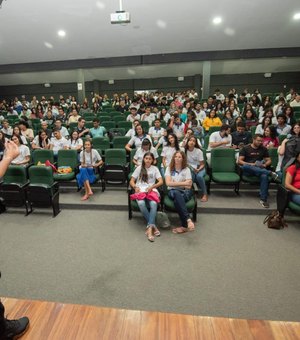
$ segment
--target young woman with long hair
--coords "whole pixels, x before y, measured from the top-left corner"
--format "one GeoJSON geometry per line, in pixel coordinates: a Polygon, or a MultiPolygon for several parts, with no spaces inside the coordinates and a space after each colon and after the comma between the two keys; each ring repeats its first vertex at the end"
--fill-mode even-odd
{"type": "Polygon", "coordinates": [[[176,151],[173,156],[170,165],[166,168],[165,181],[168,188],[168,194],[169,198],[173,200],[176,210],[180,218],[181,224],[180,226],[172,229],[172,232],[176,234],[181,234],[186,232],[195,230],[195,226],[190,216],[185,203],[192,198],[192,175],[187,163],[187,157],[183,151],[176,151]]]}
{"type": "Polygon", "coordinates": [[[208,200],[207,190],[204,178],[206,174],[204,156],[203,158],[203,153],[199,146],[197,138],[195,136],[191,136],[188,140],[185,146],[185,151],[187,158],[187,162],[191,170],[193,182],[196,182],[200,188],[202,192],[201,202],[207,202],[208,200]]]}
{"type": "Polygon", "coordinates": [[[85,201],[91,196],[93,195],[90,184],[94,183],[96,179],[95,173],[95,169],[101,166],[103,163],[102,159],[97,150],[92,149],[92,144],[90,140],[86,140],[84,144],[84,150],[80,154],[80,170],[76,177],[77,179],[78,187],[80,188],[84,186],[85,193],[81,200],[85,201]]]}
{"type": "Polygon", "coordinates": [[[173,133],[169,133],[167,137],[167,145],[163,147],[161,155],[162,159],[161,168],[161,172],[163,176],[164,174],[165,168],[169,165],[175,152],[180,150],[179,144],[177,136],[173,133]]]}
{"type": "Polygon", "coordinates": [[[34,149],[50,149],[50,140],[47,135],[47,134],[44,130],[40,130],[38,133],[38,134],[34,139],[31,144],[33,150],[34,149]]]}
{"type": "Polygon", "coordinates": [[[159,194],[157,188],[163,185],[163,180],[161,175],[157,167],[153,165],[155,159],[153,153],[149,152],[145,152],[143,159],[142,164],[137,167],[133,173],[130,181],[130,185],[134,190],[135,192],[131,199],[136,199],[138,206],[146,221],[146,235],[149,241],[152,242],[154,241],[154,236],[160,236],[160,233],[155,223],[158,202],[159,200],[159,194]]]}

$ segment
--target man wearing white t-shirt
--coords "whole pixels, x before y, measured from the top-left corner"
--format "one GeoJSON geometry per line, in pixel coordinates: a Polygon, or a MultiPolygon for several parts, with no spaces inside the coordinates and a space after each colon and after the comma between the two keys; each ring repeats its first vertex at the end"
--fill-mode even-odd
{"type": "Polygon", "coordinates": [[[63,137],[62,137],[61,133],[59,129],[55,128],[53,132],[54,137],[51,138],[50,143],[50,149],[53,150],[54,154],[58,154],[56,153],[60,150],[67,149],[69,148],[69,143],[67,139],[63,137]]]}
{"type": "MultiPolygon", "coordinates": [[[[210,151],[215,148],[230,148],[232,145],[232,137],[230,133],[231,129],[229,125],[223,125],[220,129],[220,131],[213,132],[210,136],[209,141],[208,150],[206,151],[210,151]]],[[[207,161],[210,166],[210,161],[211,157],[210,153],[207,153],[207,161]]]]}
{"type": "Polygon", "coordinates": [[[159,125],[161,124],[160,119],[155,119],[154,123],[154,127],[150,127],[148,133],[152,139],[154,146],[156,146],[160,138],[164,135],[164,131],[166,130],[159,125]]]}

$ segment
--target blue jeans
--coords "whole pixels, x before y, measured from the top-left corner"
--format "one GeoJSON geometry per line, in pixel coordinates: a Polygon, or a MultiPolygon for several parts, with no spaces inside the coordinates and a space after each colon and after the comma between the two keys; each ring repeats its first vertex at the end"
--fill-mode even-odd
{"type": "Polygon", "coordinates": [[[296,203],[296,204],[300,205],[300,194],[293,193],[291,197],[292,202],[296,203]]]}
{"type": "Polygon", "coordinates": [[[174,202],[175,208],[179,215],[181,221],[181,225],[186,228],[187,228],[187,220],[191,218],[185,204],[187,202],[192,198],[192,191],[190,190],[182,190],[170,189],[168,193],[168,195],[174,202]]]}
{"type": "Polygon", "coordinates": [[[244,174],[247,175],[259,177],[260,181],[260,196],[261,200],[266,201],[267,201],[269,184],[269,180],[268,177],[271,173],[271,171],[264,168],[260,168],[255,166],[245,165],[243,165],[242,168],[244,174]]]}
{"type": "Polygon", "coordinates": [[[201,190],[203,195],[207,195],[207,190],[205,180],[204,178],[206,174],[206,171],[204,167],[202,170],[200,170],[197,174],[196,172],[192,170],[191,172],[192,174],[192,178],[193,182],[196,182],[198,186],[201,190]]]}
{"type": "Polygon", "coordinates": [[[141,212],[143,215],[147,223],[147,228],[151,226],[155,226],[155,222],[157,210],[157,204],[155,201],[144,199],[146,200],[136,200],[137,203],[141,212]]]}

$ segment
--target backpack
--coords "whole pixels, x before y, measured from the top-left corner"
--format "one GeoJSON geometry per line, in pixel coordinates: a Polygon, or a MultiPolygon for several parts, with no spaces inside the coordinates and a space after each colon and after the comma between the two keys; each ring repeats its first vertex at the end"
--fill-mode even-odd
{"type": "Polygon", "coordinates": [[[279,211],[275,210],[268,214],[264,220],[263,224],[267,224],[268,228],[275,229],[281,229],[285,227],[288,227],[287,223],[285,222],[283,217],[280,215],[279,211]]]}

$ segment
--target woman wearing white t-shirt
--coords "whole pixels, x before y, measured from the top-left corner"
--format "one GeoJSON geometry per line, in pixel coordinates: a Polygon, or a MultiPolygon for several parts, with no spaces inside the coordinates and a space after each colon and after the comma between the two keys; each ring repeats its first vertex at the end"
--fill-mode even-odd
{"type": "Polygon", "coordinates": [[[29,164],[30,160],[30,151],[28,147],[29,146],[24,145],[22,140],[21,137],[22,136],[14,135],[13,135],[11,139],[18,147],[19,151],[19,156],[12,160],[11,164],[14,165],[22,165],[24,166],[29,164]]]}
{"type": "Polygon", "coordinates": [[[73,131],[72,133],[69,141],[70,143],[69,145],[70,149],[75,150],[77,150],[79,152],[82,150],[83,146],[83,142],[81,138],[79,138],[79,133],[77,131],[73,131]]]}
{"type": "Polygon", "coordinates": [[[179,144],[177,136],[173,133],[170,133],[167,137],[167,145],[163,147],[161,155],[162,159],[161,170],[162,175],[164,176],[165,170],[169,165],[175,152],[180,150],[179,144]]]}
{"type": "Polygon", "coordinates": [[[95,175],[94,170],[103,164],[102,159],[97,150],[92,149],[92,145],[90,140],[86,140],[84,144],[84,150],[80,154],[80,161],[81,165],[79,170],[81,171],[76,176],[79,189],[84,185],[85,193],[81,200],[87,200],[93,193],[91,189],[90,184],[94,183],[96,179],[95,175]]]}
{"type": "Polygon", "coordinates": [[[175,228],[171,231],[176,234],[179,234],[194,230],[195,226],[190,216],[185,204],[187,202],[192,198],[192,193],[191,189],[192,185],[192,179],[191,172],[187,164],[187,157],[183,151],[176,151],[172,158],[170,165],[166,168],[165,181],[168,188],[168,195],[174,202],[175,208],[179,215],[181,222],[181,226],[175,228]]]}
{"type": "Polygon", "coordinates": [[[130,153],[134,145],[137,150],[140,146],[141,147],[142,142],[145,138],[149,139],[152,144],[152,142],[151,137],[147,134],[145,133],[143,128],[141,125],[137,125],[135,129],[135,136],[131,138],[127,145],[126,143],[125,149],[130,153]]]}
{"type": "MultiPolygon", "coordinates": [[[[155,192],[154,196],[159,197],[159,192],[158,194],[157,188],[163,185],[162,177],[157,167],[153,166],[153,163],[155,159],[153,154],[150,152],[146,152],[143,158],[142,165],[138,166],[133,173],[130,182],[130,186],[135,190],[135,194],[139,195],[141,193],[147,193],[155,192]]],[[[147,223],[146,228],[146,235],[149,241],[154,242],[154,236],[160,236],[160,233],[155,223],[157,208],[157,202],[149,197],[147,196],[141,199],[137,198],[136,199],[137,204],[147,223]]]]}
{"type": "Polygon", "coordinates": [[[191,169],[192,176],[193,182],[196,182],[201,189],[203,195],[201,199],[201,202],[207,202],[208,200],[207,190],[204,178],[206,174],[204,158],[203,157],[203,153],[201,150],[197,140],[194,136],[191,136],[188,140],[185,147],[185,150],[187,158],[187,162],[191,169]]]}
{"type": "Polygon", "coordinates": [[[159,157],[156,149],[152,146],[150,141],[146,138],[145,138],[142,143],[141,147],[136,151],[132,161],[136,167],[142,164],[142,163],[145,153],[150,152],[154,155],[154,160],[153,164],[154,166],[157,162],[158,157],[159,157]]]}

